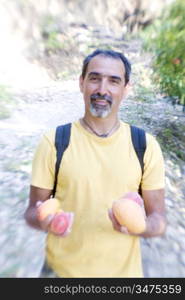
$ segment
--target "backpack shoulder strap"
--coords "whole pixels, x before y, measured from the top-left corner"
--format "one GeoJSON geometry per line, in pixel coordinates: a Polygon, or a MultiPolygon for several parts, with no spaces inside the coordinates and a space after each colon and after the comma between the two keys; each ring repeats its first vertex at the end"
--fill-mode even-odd
{"type": "Polygon", "coordinates": [[[144,167],[144,163],[143,161],[144,155],[146,148],[146,135],[144,130],[135,126],[132,125],[130,126],[131,130],[131,136],[133,145],[136,153],[139,160],[142,172],[143,175],[144,167]]]}
{"type": "MultiPolygon", "coordinates": [[[[144,163],[143,158],[144,160],[144,155],[146,148],[146,135],[144,130],[135,126],[131,125],[130,127],[131,131],[131,136],[133,145],[139,161],[140,163],[142,174],[143,176],[144,168],[144,163]]],[[[141,182],[138,189],[139,194],[142,196],[141,182]]]]}
{"type": "Polygon", "coordinates": [[[57,185],[57,181],[59,169],[63,154],[67,147],[68,147],[70,138],[71,128],[71,123],[66,123],[68,124],[58,126],[56,129],[55,138],[56,155],[55,174],[54,184],[53,191],[53,198],[55,195],[57,185]]]}

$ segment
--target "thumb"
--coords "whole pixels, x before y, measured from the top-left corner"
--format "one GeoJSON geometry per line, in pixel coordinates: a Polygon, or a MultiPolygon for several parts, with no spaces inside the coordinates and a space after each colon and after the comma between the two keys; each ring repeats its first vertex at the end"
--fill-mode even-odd
{"type": "Polygon", "coordinates": [[[39,200],[39,201],[36,202],[36,207],[38,208],[43,202],[39,200]]]}

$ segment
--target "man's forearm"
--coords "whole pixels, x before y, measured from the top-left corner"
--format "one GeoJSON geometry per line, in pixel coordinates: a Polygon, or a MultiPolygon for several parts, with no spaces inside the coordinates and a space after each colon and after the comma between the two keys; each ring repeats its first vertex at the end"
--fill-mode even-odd
{"type": "Polygon", "coordinates": [[[37,217],[37,212],[36,207],[29,207],[26,211],[24,215],[24,217],[28,225],[36,229],[42,230],[40,223],[37,217]]]}
{"type": "Polygon", "coordinates": [[[146,231],[141,234],[141,237],[147,238],[151,237],[155,237],[160,236],[164,234],[166,229],[166,220],[165,216],[162,215],[157,213],[150,214],[152,215],[147,216],[146,221],[146,231]]]}

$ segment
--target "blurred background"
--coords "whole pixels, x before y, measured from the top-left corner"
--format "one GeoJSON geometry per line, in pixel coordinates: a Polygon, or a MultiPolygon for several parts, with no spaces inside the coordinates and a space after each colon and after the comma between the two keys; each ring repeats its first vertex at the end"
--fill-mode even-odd
{"type": "Polygon", "coordinates": [[[28,227],[23,218],[23,214],[28,204],[31,164],[36,145],[44,131],[59,124],[76,120],[83,115],[83,101],[78,86],[78,79],[84,57],[97,48],[112,49],[123,52],[132,63],[132,89],[128,98],[120,107],[120,119],[141,127],[156,136],[163,150],[166,166],[166,199],[168,226],[165,237],[141,240],[145,277],[185,277],[185,187],[184,182],[185,162],[185,1],[177,0],[85,0],[0,0],[0,164],[0,218],[1,222],[0,235],[0,277],[38,277],[44,260],[44,252],[45,234],[28,227]]]}

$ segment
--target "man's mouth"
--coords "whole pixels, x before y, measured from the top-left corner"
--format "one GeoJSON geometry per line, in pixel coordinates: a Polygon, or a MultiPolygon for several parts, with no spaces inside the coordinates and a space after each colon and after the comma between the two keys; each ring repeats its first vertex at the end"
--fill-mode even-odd
{"type": "Polygon", "coordinates": [[[108,103],[108,101],[102,100],[96,99],[98,100],[94,100],[93,102],[96,106],[97,103],[97,105],[106,106],[108,103]]]}
{"type": "Polygon", "coordinates": [[[92,94],[90,98],[92,102],[96,105],[97,103],[97,105],[106,106],[107,104],[111,105],[112,103],[112,98],[110,96],[106,95],[92,94]]]}

